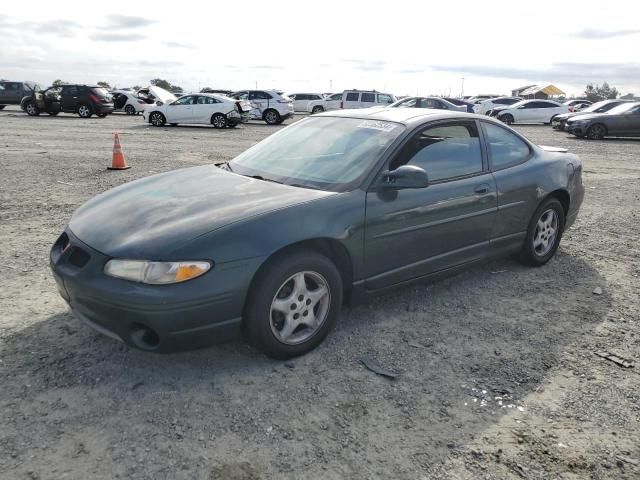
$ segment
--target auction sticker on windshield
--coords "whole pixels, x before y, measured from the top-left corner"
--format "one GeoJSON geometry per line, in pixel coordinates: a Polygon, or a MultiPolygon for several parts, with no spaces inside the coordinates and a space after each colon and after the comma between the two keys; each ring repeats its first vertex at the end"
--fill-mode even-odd
{"type": "Polygon", "coordinates": [[[365,128],[378,130],[386,132],[391,132],[395,129],[401,126],[391,122],[380,121],[374,120],[366,120],[358,125],[358,128],[365,128]]]}

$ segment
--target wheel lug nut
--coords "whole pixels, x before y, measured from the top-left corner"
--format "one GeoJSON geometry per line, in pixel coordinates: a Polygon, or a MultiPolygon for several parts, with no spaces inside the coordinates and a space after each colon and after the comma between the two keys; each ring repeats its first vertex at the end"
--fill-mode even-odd
{"type": "Polygon", "coordinates": [[[302,301],[304,300],[304,296],[303,295],[299,295],[298,300],[298,301],[302,301]]]}
{"type": "Polygon", "coordinates": [[[311,300],[309,299],[307,299],[306,304],[306,305],[310,305],[311,304],[311,300]]]}
{"type": "Polygon", "coordinates": [[[297,307],[298,306],[294,303],[292,303],[290,307],[292,309],[290,310],[295,310],[297,307]]]}
{"type": "Polygon", "coordinates": [[[305,317],[308,315],[308,311],[305,310],[303,313],[303,317],[304,315],[305,317]]]}
{"type": "Polygon", "coordinates": [[[294,314],[293,318],[296,320],[301,316],[297,313],[295,314],[294,314]]]}

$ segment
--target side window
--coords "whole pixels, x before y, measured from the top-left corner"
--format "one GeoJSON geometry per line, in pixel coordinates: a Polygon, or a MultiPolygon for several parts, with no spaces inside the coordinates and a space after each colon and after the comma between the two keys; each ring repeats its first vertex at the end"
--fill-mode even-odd
{"type": "Polygon", "coordinates": [[[479,137],[475,122],[456,122],[427,128],[414,135],[403,148],[397,157],[391,163],[388,169],[393,170],[404,164],[419,166],[424,169],[428,174],[430,181],[435,182],[482,172],[483,167],[481,150],[479,137]]]}
{"type": "Polygon", "coordinates": [[[355,92],[351,92],[346,94],[346,101],[358,101],[359,97],[359,93],[355,92]]]}
{"type": "Polygon", "coordinates": [[[197,100],[197,104],[207,104],[207,105],[219,103],[215,98],[206,96],[199,96],[197,100]]]}
{"type": "Polygon", "coordinates": [[[361,96],[361,101],[364,102],[369,102],[374,103],[375,101],[375,94],[373,93],[362,93],[361,96]]]}
{"type": "Polygon", "coordinates": [[[309,95],[309,99],[312,100],[320,100],[322,99],[320,95],[309,95]]]}
{"type": "Polygon", "coordinates": [[[393,100],[391,96],[386,94],[378,94],[378,103],[388,104],[393,103],[393,100]]]}
{"type": "Polygon", "coordinates": [[[63,95],[69,95],[71,96],[78,95],[78,87],[76,86],[65,86],[67,87],[63,87],[62,92],[63,95]]]}
{"type": "Polygon", "coordinates": [[[530,102],[524,105],[524,107],[525,109],[538,108],[537,103],[539,102],[530,102]]]}
{"type": "Polygon", "coordinates": [[[298,94],[296,100],[309,100],[310,98],[311,97],[307,94],[298,94]]]}
{"type": "Polygon", "coordinates": [[[293,100],[296,100],[296,94],[295,94],[288,95],[289,98],[293,100]]]}
{"type": "Polygon", "coordinates": [[[434,100],[434,108],[439,109],[448,110],[448,109],[447,105],[443,102],[439,100],[434,100]]]}
{"type": "Polygon", "coordinates": [[[193,96],[184,96],[175,101],[174,105],[190,105],[194,104],[195,97],[193,96]]]}
{"type": "MultiPolygon", "coordinates": [[[[271,95],[266,92],[262,91],[252,91],[254,92],[250,92],[249,97],[250,100],[267,100],[272,98],[271,95]]],[[[300,99],[299,96],[298,99],[300,99]]]]}
{"type": "Polygon", "coordinates": [[[342,99],[342,94],[335,94],[330,97],[330,100],[334,101],[338,101],[342,99]]]}
{"type": "Polygon", "coordinates": [[[249,96],[249,93],[246,91],[240,91],[242,92],[237,92],[231,95],[235,98],[239,100],[248,100],[249,96]]]}
{"type": "Polygon", "coordinates": [[[548,102],[536,102],[538,105],[537,109],[538,108],[552,108],[556,107],[556,105],[552,103],[548,102]]]}
{"type": "Polygon", "coordinates": [[[499,126],[483,122],[483,126],[486,134],[488,150],[492,167],[494,170],[503,168],[521,163],[528,159],[531,153],[528,145],[513,133],[499,126]]]}

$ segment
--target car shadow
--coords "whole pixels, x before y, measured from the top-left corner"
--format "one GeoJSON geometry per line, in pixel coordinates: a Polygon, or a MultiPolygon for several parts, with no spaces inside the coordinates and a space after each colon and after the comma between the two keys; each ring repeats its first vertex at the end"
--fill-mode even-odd
{"type": "MultiPolygon", "coordinates": [[[[199,432],[240,449],[249,441],[250,450],[263,452],[258,470],[277,470],[280,460],[263,455],[270,447],[257,441],[275,429],[278,436],[304,437],[304,442],[292,442],[285,459],[300,475],[320,466],[306,463],[300,450],[338,435],[352,431],[362,448],[375,448],[393,466],[395,458],[411,458],[416,467],[420,462],[437,463],[451,447],[472,439],[510,410],[506,404],[521,405],[526,395],[538,389],[551,369],[558,366],[563,352],[602,322],[610,307],[609,294],[593,295],[593,288],[605,283],[595,268],[583,260],[560,251],[554,259],[542,268],[527,268],[508,259],[491,262],[435,284],[413,284],[343,311],[337,326],[324,343],[308,355],[286,362],[271,360],[240,341],[188,353],[159,355],[138,351],[94,332],[64,311],[0,338],[1,405],[8,411],[20,411],[25,433],[12,432],[17,445],[25,434],[39,455],[33,470],[58,454],[43,433],[64,423],[63,437],[72,438],[93,429],[115,458],[128,455],[127,448],[144,438],[148,452],[168,441],[180,441],[193,457],[207,450],[197,439],[199,432]],[[394,381],[378,376],[360,363],[365,356],[399,376],[394,381]],[[392,431],[418,440],[407,449],[404,442],[389,442],[392,431]],[[30,405],[39,411],[55,407],[55,416],[27,415],[30,405]],[[100,416],[107,415],[107,429],[100,416]],[[504,398],[504,406],[493,399],[504,398]]],[[[345,449],[337,442],[324,451],[335,462],[358,462],[357,450],[345,449]]],[[[228,461],[224,453],[209,449],[207,454],[220,461],[228,461]]],[[[83,462],[98,462],[101,450],[87,454],[83,462]]]]}

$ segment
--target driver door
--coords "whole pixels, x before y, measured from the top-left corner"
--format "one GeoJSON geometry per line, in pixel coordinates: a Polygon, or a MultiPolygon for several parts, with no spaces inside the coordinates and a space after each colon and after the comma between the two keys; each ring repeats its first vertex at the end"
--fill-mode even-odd
{"type": "Polygon", "coordinates": [[[374,290],[481,259],[488,254],[490,237],[497,212],[497,198],[495,181],[489,172],[480,141],[477,122],[473,120],[458,120],[438,123],[422,128],[411,136],[399,152],[383,170],[393,170],[402,165],[413,165],[423,168],[430,177],[430,185],[425,188],[394,190],[392,186],[375,181],[366,198],[365,243],[365,288],[374,290]]]}
{"type": "Polygon", "coordinates": [[[193,107],[196,97],[192,95],[187,95],[180,98],[171,104],[167,105],[166,113],[168,123],[192,123],[194,114],[193,111],[193,107]]]}

